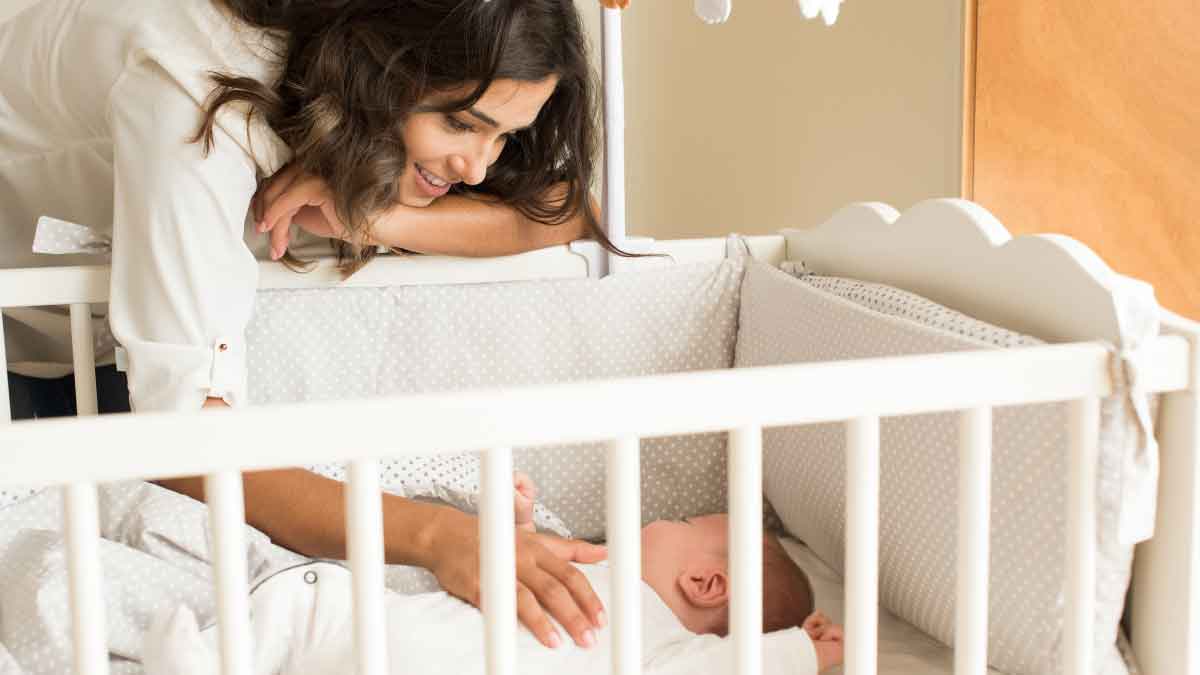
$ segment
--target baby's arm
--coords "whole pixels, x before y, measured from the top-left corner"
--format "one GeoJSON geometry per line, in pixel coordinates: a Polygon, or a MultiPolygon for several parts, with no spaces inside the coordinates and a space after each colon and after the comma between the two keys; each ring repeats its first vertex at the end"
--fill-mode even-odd
{"type": "Polygon", "coordinates": [[[833,623],[819,610],[814,612],[804,621],[803,628],[811,638],[817,656],[818,668],[822,671],[842,663],[844,656],[844,634],[843,627],[833,623]]]}
{"type": "Polygon", "coordinates": [[[515,523],[518,530],[536,533],[536,526],[533,519],[534,513],[534,507],[537,495],[537,487],[527,475],[518,471],[514,471],[514,505],[515,523]]]}

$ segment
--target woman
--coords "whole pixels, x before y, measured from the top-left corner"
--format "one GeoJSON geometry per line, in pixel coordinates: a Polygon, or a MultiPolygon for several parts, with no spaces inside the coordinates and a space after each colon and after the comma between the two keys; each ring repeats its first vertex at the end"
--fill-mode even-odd
{"type": "MultiPolygon", "coordinates": [[[[587,197],[594,147],[594,98],[579,19],[571,0],[96,0],[44,0],[0,28],[0,235],[0,267],[63,264],[30,254],[34,223],[41,214],[112,230],[112,279],[109,324],[127,355],[128,396],[134,411],[191,409],[244,404],[246,387],[244,333],[253,304],[257,265],[252,247],[263,248],[249,207],[262,179],[276,176],[257,201],[277,259],[282,255],[291,218],[309,230],[339,237],[335,248],[347,274],[371,259],[378,243],[430,254],[496,255],[558,244],[590,234],[607,244],[587,197]]],[[[604,622],[601,603],[586,581],[567,561],[595,562],[604,549],[522,532],[516,541],[519,619],[548,647],[561,642],[547,612],[582,646],[604,622]]],[[[344,555],[343,485],[298,469],[245,475],[246,520],[282,545],[316,558],[344,555]]],[[[429,568],[450,593],[479,604],[478,534],[474,518],[446,508],[384,496],[386,558],[429,568]]],[[[26,314],[10,327],[11,353],[30,375],[61,375],[52,362],[70,360],[45,347],[56,326],[43,315],[26,314]]],[[[162,481],[170,488],[202,500],[201,479],[162,481]]]]}

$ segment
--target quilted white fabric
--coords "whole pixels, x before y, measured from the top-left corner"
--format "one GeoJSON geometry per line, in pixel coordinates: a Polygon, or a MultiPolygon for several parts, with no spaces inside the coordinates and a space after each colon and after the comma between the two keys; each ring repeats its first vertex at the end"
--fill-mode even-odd
{"type": "MultiPolygon", "coordinates": [[[[583,279],[465,285],[289,290],[260,293],[255,317],[248,330],[250,398],[256,404],[306,400],[328,400],[726,368],[732,364],[743,262],[740,257],[721,262],[692,264],[625,273],[599,280],[583,279]]],[[[677,518],[725,509],[725,434],[705,434],[646,440],[642,445],[642,519],[677,518]]],[[[577,536],[594,540],[604,536],[605,453],[599,444],[517,449],[513,462],[539,485],[541,501],[577,536]]],[[[404,443],[404,429],[394,429],[397,446],[404,443]]]]}
{"type": "MultiPolygon", "coordinates": [[[[1010,674],[1059,672],[1065,554],[1066,408],[1060,404],[1001,408],[994,410],[989,617],[989,664],[1010,674]]],[[[795,278],[767,265],[751,262],[745,275],[735,367],[967,350],[1035,344],[1035,340],[980,323],[912,295],[882,286],[842,280],[795,278]]],[[[886,418],[881,425],[880,558],[880,603],[934,637],[952,645],[954,624],[957,491],[957,423],[953,413],[886,418]]],[[[764,436],[764,490],[790,532],[836,569],[844,571],[845,471],[843,424],[769,429],[764,436]]],[[[1132,547],[1117,542],[1121,458],[1138,436],[1121,398],[1103,402],[1100,459],[1096,672],[1110,674],[1128,672],[1114,644],[1129,578],[1132,547]]]]}

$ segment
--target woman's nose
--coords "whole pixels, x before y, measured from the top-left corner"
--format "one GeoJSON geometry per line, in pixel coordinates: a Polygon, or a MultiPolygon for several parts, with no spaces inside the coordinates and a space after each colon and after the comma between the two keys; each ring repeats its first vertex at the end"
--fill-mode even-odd
{"type": "Polygon", "coordinates": [[[486,176],[488,165],[488,158],[486,153],[482,151],[473,151],[457,154],[451,157],[450,165],[462,182],[471,185],[477,185],[483,181],[486,176]]]}

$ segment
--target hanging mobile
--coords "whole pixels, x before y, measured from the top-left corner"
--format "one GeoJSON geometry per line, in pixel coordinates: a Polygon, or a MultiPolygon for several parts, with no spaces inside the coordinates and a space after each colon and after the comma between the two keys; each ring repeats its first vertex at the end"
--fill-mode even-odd
{"type": "Polygon", "coordinates": [[[697,16],[707,24],[716,24],[726,22],[731,14],[732,0],[694,0],[694,10],[697,16]]]}

